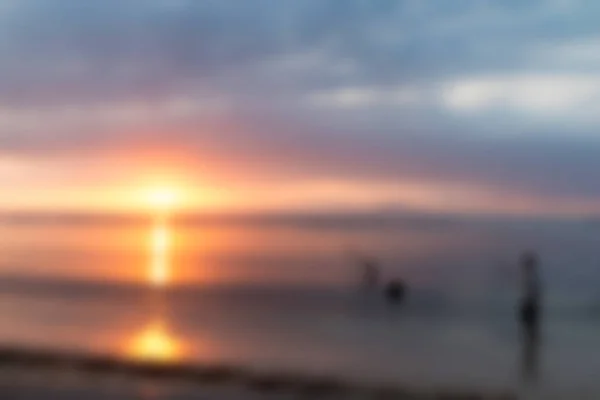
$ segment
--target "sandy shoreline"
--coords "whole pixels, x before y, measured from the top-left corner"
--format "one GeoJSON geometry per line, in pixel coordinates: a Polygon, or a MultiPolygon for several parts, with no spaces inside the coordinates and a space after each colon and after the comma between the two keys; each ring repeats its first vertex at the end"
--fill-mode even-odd
{"type": "Polygon", "coordinates": [[[502,400],[517,399],[516,395],[509,393],[481,393],[455,389],[434,389],[376,385],[342,380],[338,378],[278,372],[260,372],[247,368],[223,365],[204,365],[189,363],[169,364],[127,360],[101,355],[78,354],[41,350],[10,348],[0,348],[0,398],[36,399],[57,398],[115,399],[126,398],[192,399],[199,398],[248,399],[269,397],[277,399],[300,398],[369,399],[403,399],[407,400],[438,399],[468,400],[487,399],[502,400]]]}

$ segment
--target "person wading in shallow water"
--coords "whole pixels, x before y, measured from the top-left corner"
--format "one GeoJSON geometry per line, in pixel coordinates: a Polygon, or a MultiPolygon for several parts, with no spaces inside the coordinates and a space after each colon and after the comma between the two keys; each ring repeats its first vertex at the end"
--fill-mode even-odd
{"type": "Polygon", "coordinates": [[[361,260],[362,276],[362,283],[363,287],[370,290],[375,288],[379,285],[380,275],[380,267],[378,261],[374,259],[369,258],[361,260]]]}
{"type": "Polygon", "coordinates": [[[392,304],[401,304],[404,300],[407,292],[406,285],[404,281],[399,279],[396,279],[391,281],[387,284],[385,289],[384,294],[388,302],[392,304]]]}
{"type": "Polygon", "coordinates": [[[529,252],[522,255],[521,260],[521,264],[523,284],[523,290],[519,305],[518,316],[522,334],[523,352],[522,367],[523,365],[523,376],[528,380],[534,380],[537,376],[538,352],[540,337],[541,311],[541,286],[539,274],[539,261],[537,253],[529,252]]]}

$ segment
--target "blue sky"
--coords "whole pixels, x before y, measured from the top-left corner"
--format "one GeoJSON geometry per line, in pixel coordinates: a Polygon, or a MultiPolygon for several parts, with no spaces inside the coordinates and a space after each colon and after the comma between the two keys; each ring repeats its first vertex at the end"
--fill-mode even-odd
{"type": "Polygon", "coordinates": [[[190,174],[189,182],[223,192],[253,194],[278,193],[280,204],[293,199],[319,206],[404,207],[436,211],[595,213],[600,210],[600,112],[600,2],[589,0],[404,0],[3,0],[0,9],[0,186],[13,192],[0,206],[13,207],[24,198],[34,207],[36,194],[91,190],[124,184],[123,167],[140,174],[149,157],[141,148],[160,155],[154,161],[190,174]]]}

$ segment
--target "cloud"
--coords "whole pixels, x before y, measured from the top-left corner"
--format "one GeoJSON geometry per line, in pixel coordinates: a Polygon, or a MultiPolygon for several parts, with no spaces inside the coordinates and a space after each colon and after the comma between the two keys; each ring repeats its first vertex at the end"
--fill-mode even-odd
{"type": "Polygon", "coordinates": [[[470,112],[475,111],[483,111],[495,108],[501,108],[551,119],[563,117],[569,118],[580,117],[582,109],[596,115],[598,110],[595,105],[600,99],[600,75],[531,75],[515,75],[492,77],[471,78],[450,83],[443,86],[442,93],[442,100],[446,106],[454,110],[470,112]]]}
{"type": "Polygon", "coordinates": [[[533,50],[531,57],[532,62],[544,63],[556,66],[561,68],[588,71],[595,71],[600,63],[600,37],[596,36],[587,37],[563,40],[553,43],[547,44],[533,50]]]}
{"type": "MultiPolygon", "coordinates": [[[[599,199],[600,189],[595,185],[600,147],[597,131],[600,78],[596,71],[600,6],[588,1],[539,0],[492,2],[429,0],[256,0],[251,3],[237,0],[176,1],[102,0],[22,0],[0,8],[0,145],[2,156],[28,160],[44,158],[84,159],[148,148],[185,155],[190,168],[204,169],[227,182],[292,182],[327,199],[339,193],[374,192],[373,200],[395,199],[408,204],[418,190],[429,192],[431,208],[445,202],[482,204],[505,195],[507,204],[564,203],[584,206],[599,199]],[[419,182],[427,188],[414,189],[419,182]]],[[[0,188],[17,169],[4,167],[0,188]]],[[[81,167],[81,176],[94,174],[81,167]]]]}
{"type": "Polygon", "coordinates": [[[421,102],[423,94],[418,90],[410,88],[382,88],[376,87],[372,88],[368,87],[347,87],[338,89],[319,92],[312,94],[308,96],[308,103],[317,106],[327,106],[341,108],[354,108],[380,106],[388,107],[393,106],[407,106],[413,104],[417,104],[421,102]]]}
{"type": "Polygon", "coordinates": [[[115,102],[99,102],[94,104],[74,105],[63,105],[39,107],[0,108],[0,131],[11,132],[11,136],[32,134],[39,137],[41,131],[45,131],[47,136],[59,132],[71,131],[77,127],[82,127],[86,130],[101,126],[103,130],[122,129],[128,126],[135,126],[151,124],[161,124],[171,121],[175,121],[192,117],[198,118],[204,115],[210,115],[219,114],[228,108],[227,100],[216,96],[188,95],[182,94],[174,98],[164,98],[157,101],[150,101],[138,100],[115,102]]]}

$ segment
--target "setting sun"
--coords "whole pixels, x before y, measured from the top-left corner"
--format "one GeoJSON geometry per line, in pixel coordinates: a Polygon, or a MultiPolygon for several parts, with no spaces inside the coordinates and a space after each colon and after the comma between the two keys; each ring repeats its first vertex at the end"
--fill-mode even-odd
{"type": "Polygon", "coordinates": [[[174,188],[164,187],[160,187],[149,190],[147,194],[147,201],[153,208],[161,210],[168,210],[173,208],[180,202],[181,198],[180,194],[178,190],[174,188]]]}

